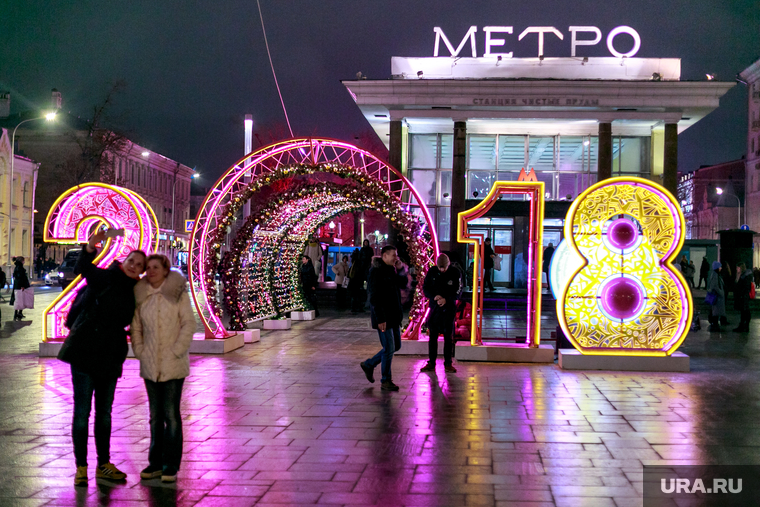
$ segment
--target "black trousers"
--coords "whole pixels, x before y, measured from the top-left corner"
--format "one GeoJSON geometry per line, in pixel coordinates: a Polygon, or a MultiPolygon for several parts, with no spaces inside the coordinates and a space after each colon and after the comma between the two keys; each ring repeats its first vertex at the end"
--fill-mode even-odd
{"type": "Polygon", "coordinates": [[[442,325],[429,325],[429,361],[434,363],[437,359],[438,351],[438,337],[443,333],[444,343],[444,365],[451,365],[454,352],[454,343],[453,339],[454,329],[454,323],[453,320],[442,325]]]}
{"type": "Polygon", "coordinates": [[[493,267],[485,267],[484,270],[484,275],[483,288],[489,288],[493,290],[494,288],[492,281],[493,271],[493,267]]]}

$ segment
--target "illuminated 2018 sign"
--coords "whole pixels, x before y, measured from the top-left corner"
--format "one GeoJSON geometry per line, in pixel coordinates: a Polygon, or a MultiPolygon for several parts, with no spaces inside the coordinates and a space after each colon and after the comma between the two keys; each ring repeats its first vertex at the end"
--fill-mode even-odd
{"type": "MultiPolygon", "coordinates": [[[[124,260],[132,250],[140,249],[149,255],[157,250],[157,241],[158,223],[154,213],[145,200],[132,190],[100,183],[87,183],[70,189],[60,196],[53,205],[46,219],[44,233],[45,242],[61,244],[81,244],[88,241],[89,234],[95,226],[104,225],[112,229],[124,229],[124,235],[108,239],[102,250],[94,262],[100,267],[105,267],[115,260],[124,260]]],[[[43,313],[43,341],[65,337],[69,333],[64,324],[76,294],[86,286],[85,280],[78,276],[53,302],[43,313]]]]}
{"type": "Polygon", "coordinates": [[[688,331],[693,309],[691,295],[681,274],[672,268],[672,263],[684,241],[684,217],[674,197],[663,188],[647,180],[636,178],[613,178],[595,184],[579,195],[568,212],[565,223],[565,240],[569,252],[565,279],[557,289],[557,312],[560,325],[568,338],[581,353],[593,355],[667,356],[671,354],[680,346],[688,331]]]}
{"type": "MultiPolygon", "coordinates": [[[[559,322],[565,334],[580,352],[591,355],[666,356],[674,353],[686,337],[693,310],[691,298],[684,279],[671,265],[684,241],[684,218],[675,198],[659,185],[640,178],[612,178],[593,185],[576,199],[568,212],[565,222],[565,238],[553,255],[551,268],[552,288],[555,292],[559,322]]],[[[543,194],[539,192],[531,195],[528,301],[528,346],[537,346],[540,333],[540,290],[536,289],[542,265],[540,255],[543,194]]],[[[499,193],[529,193],[531,185],[544,185],[539,182],[496,182],[489,194],[479,206],[459,214],[458,241],[480,244],[484,238],[468,233],[468,221],[483,216],[499,193]]],[[[481,249],[476,247],[473,298],[472,345],[481,345],[480,332],[483,307],[481,249]]]]}
{"type": "MultiPolygon", "coordinates": [[[[627,26],[619,26],[610,31],[606,41],[607,47],[611,55],[618,58],[631,58],[637,54],[641,46],[641,40],[637,30],[627,26]],[[628,52],[622,53],[616,50],[614,43],[616,36],[626,34],[633,38],[633,46],[628,52]]],[[[477,26],[471,26],[457,47],[455,48],[440,27],[434,27],[435,38],[434,57],[438,57],[441,39],[452,57],[457,57],[469,40],[472,58],[477,58],[476,41],[477,26]]],[[[567,28],[571,35],[571,57],[576,57],[576,46],[591,46],[596,45],[601,41],[602,33],[598,27],[592,26],[571,26],[567,28]],[[593,34],[593,38],[578,39],[578,33],[593,34]]],[[[496,56],[494,57],[512,58],[513,52],[496,53],[492,52],[492,48],[506,45],[506,39],[493,37],[493,34],[513,34],[513,26],[487,26],[482,29],[485,34],[485,46],[484,57],[496,56]]],[[[538,57],[544,56],[544,42],[545,34],[551,34],[564,41],[564,34],[553,26],[531,26],[522,31],[518,37],[518,41],[533,33],[537,34],[538,46],[538,57]]]]}

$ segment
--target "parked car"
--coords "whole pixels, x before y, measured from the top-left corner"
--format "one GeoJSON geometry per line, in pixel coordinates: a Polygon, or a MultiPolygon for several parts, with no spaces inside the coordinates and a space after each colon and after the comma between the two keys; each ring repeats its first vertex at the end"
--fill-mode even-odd
{"type": "Polygon", "coordinates": [[[81,248],[77,248],[75,249],[70,249],[67,253],[57,272],[58,278],[58,282],[63,289],[68,286],[77,276],[74,272],[74,269],[77,263],[78,258],[81,252],[81,248]]]}

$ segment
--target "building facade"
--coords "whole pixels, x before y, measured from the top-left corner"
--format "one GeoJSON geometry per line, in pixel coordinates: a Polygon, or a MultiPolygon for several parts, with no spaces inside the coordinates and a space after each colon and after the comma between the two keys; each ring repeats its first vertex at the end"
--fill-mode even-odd
{"type": "Polygon", "coordinates": [[[0,262],[9,279],[12,272],[12,258],[22,256],[26,258],[28,267],[33,248],[34,212],[34,204],[39,164],[28,158],[16,155],[13,162],[13,172],[11,185],[11,134],[3,127],[0,131],[0,219],[2,239],[0,241],[0,262]]]}
{"type": "MultiPolygon", "coordinates": [[[[745,178],[745,189],[748,210],[760,210],[760,60],[758,60],[749,67],[740,73],[740,77],[745,81],[748,89],[748,117],[747,154],[745,164],[746,171],[745,178]]],[[[760,233],[760,213],[754,212],[747,215],[747,224],[750,229],[760,233]]],[[[753,266],[760,266],[760,234],[755,234],[753,244],[753,266]]]]}
{"type": "MultiPolygon", "coordinates": [[[[545,245],[561,240],[563,220],[572,199],[599,180],[615,176],[638,176],[660,183],[676,195],[677,184],[677,136],[717,107],[720,99],[735,83],[680,81],[680,59],[597,58],[544,58],[542,54],[539,58],[505,58],[493,56],[477,58],[393,58],[391,80],[355,80],[343,82],[370,124],[389,149],[389,162],[405,174],[425,198],[436,221],[442,250],[456,251],[461,259],[469,256],[456,241],[456,215],[483,198],[496,180],[536,179],[545,183],[546,200],[545,245]]],[[[491,217],[481,219],[483,229],[510,264],[527,246],[521,239],[527,207],[504,198],[494,209],[491,217]]],[[[510,269],[496,274],[496,280],[508,285],[513,282],[510,269]]]]}
{"type": "MultiPolygon", "coordinates": [[[[185,221],[190,218],[190,183],[195,170],[187,166],[137,144],[123,136],[101,129],[95,133],[112,140],[90,148],[88,154],[97,159],[96,170],[76,179],[71,173],[88,169],[76,162],[84,158],[86,138],[92,137],[93,131],[89,123],[61,110],[62,100],[60,92],[53,90],[51,107],[58,112],[55,121],[49,122],[32,121],[19,123],[39,115],[38,111],[10,115],[10,93],[0,92],[0,116],[0,126],[13,129],[17,124],[15,153],[29,157],[39,163],[41,187],[37,197],[37,213],[35,218],[34,237],[37,250],[43,246],[42,233],[44,222],[51,205],[59,195],[72,186],[89,181],[99,181],[125,187],[140,194],[154,210],[159,224],[159,252],[168,255],[174,264],[180,264],[189,242],[189,233],[185,231],[185,221]]],[[[70,246],[47,245],[44,256],[60,263],[70,246]]]]}

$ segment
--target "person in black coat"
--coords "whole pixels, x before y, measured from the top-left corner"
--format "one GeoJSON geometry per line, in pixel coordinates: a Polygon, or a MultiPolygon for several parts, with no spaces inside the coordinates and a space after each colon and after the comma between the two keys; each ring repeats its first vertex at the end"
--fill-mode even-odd
{"type": "Polygon", "coordinates": [[[122,367],[128,353],[127,334],[125,328],[131,324],[135,311],[134,287],[145,267],[145,254],[139,250],[131,251],[123,263],[114,262],[106,269],[98,268],[92,263],[98,254],[95,245],[105,240],[105,232],[99,231],[82,249],[74,272],[82,275],[88,285],[77,296],[67,317],[66,324],[70,331],[58,355],[59,359],[71,365],[74,400],[74,414],[72,426],[72,437],[77,470],[74,485],[87,485],[87,459],[88,425],[93,395],[95,396],[95,418],[94,431],[98,462],[96,477],[113,480],[122,480],[127,477],[110,462],[111,413],[117,381],[122,374],[122,367]]]}
{"type": "Polygon", "coordinates": [[[381,250],[381,257],[374,258],[368,277],[368,286],[371,314],[371,326],[377,330],[383,349],[370,359],[359,364],[370,382],[374,382],[373,370],[380,363],[382,372],[381,389],[385,391],[398,391],[399,387],[392,382],[391,365],[393,355],[401,346],[400,328],[403,316],[402,304],[400,290],[407,286],[407,267],[398,259],[396,247],[388,244],[381,250]]]}
{"type": "MultiPolygon", "coordinates": [[[[24,257],[17,257],[14,259],[13,288],[10,303],[13,306],[15,302],[15,294],[17,290],[24,290],[30,287],[29,279],[26,270],[23,265],[24,261],[24,257]]],[[[16,320],[20,321],[24,317],[23,310],[14,310],[14,321],[16,320]]]]}
{"type": "Polygon", "coordinates": [[[707,260],[707,256],[704,256],[700,268],[700,275],[699,282],[697,286],[697,290],[701,287],[703,279],[705,282],[705,288],[707,285],[707,281],[710,270],[710,266],[707,260]]]}
{"type": "Polygon", "coordinates": [[[302,257],[302,264],[300,268],[300,276],[304,294],[310,306],[315,312],[315,317],[319,317],[318,301],[316,295],[316,289],[318,285],[318,278],[315,271],[313,263],[310,257],[304,254],[302,257]]]}
{"type": "Polygon", "coordinates": [[[734,308],[740,312],[740,322],[737,328],[732,331],[736,332],[749,332],[749,325],[751,316],[749,303],[750,299],[750,292],[753,281],[753,274],[751,270],[747,269],[745,263],[740,263],[736,266],[739,273],[739,278],[735,285],[734,296],[734,308]]]}
{"type": "Polygon", "coordinates": [[[485,292],[486,289],[495,290],[492,281],[494,262],[495,253],[492,247],[490,238],[486,238],[485,242],[483,263],[484,269],[483,291],[485,292]]]}
{"type": "Polygon", "coordinates": [[[438,336],[443,333],[444,341],[444,367],[446,372],[455,373],[456,370],[452,363],[454,343],[453,338],[457,300],[462,290],[461,276],[457,268],[450,265],[450,260],[446,254],[442,254],[437,258],[436,266],[429,268],[424,281],[423,290],[425,296],[428,300],[429,310],[428,323],[429,339],[429,359],[427,364],[421,368],[420,372],[434,371],[438,350],[438,336]]]}

